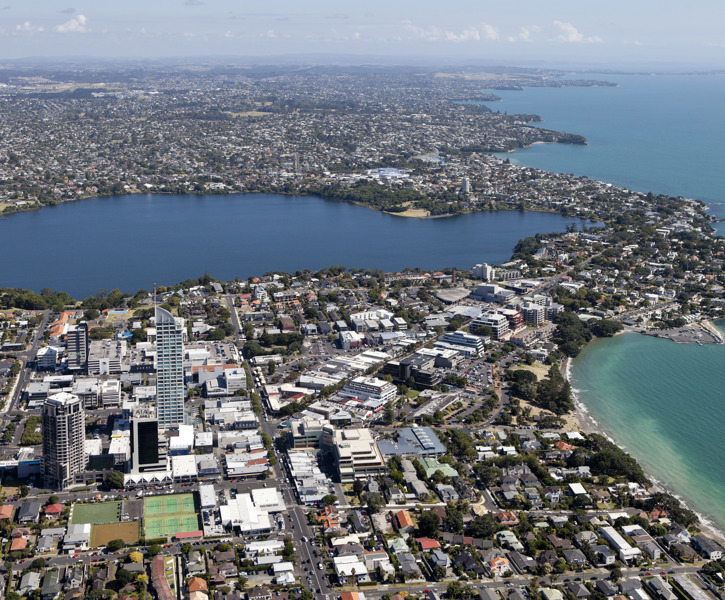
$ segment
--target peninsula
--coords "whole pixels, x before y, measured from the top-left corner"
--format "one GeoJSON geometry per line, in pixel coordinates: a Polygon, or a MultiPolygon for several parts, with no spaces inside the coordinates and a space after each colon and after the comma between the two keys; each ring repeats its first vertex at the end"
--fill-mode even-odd
{"type": "Polygon", "coordinates": [[[563,72],[493,73],[484,78],[450,77],[426,69],[288,68],[210,67],[166,69],[98,66],[95,70],[65,65],[54,69],[40,67],[0,71],[2,114],[0,121],[0,210],[6,214],[81,198],[140,192],[197,193],[273,192],[295,194],[317,194],[366,204],[374,208],[400,213],[410,208],[431,216],[510,208],[551,210],[534,200],[531,206],[517,197],[518,175],[492,163],[483,153],[509,151],[539,142],[585,144],[583,136],[533,127],[538,115],[504,115],[482,103],[494,99],[479,88],[507,84],[533,86],[593,85],[598,82],[561,79],[563,72]],[[380,187],[381,179],[396,185],[380,187]]]}

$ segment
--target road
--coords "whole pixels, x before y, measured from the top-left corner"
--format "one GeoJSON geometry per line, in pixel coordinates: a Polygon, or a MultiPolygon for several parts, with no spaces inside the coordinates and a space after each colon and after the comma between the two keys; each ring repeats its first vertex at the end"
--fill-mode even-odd
{"type": "Polygon", "coordinates": [[[25,366],[34,360],[37,352],[44,340],[43,332],[45,331],[50,317],[50,311],[47,310],[43,312],[43,318],[40,324],[35,328],[30,348],[26,351],[17,353],[16,357],[21,361],[21,371],[16,379],[15,386],[10,396],[10,401],[5,403],[5,405],[0,411],[0,415],[5,426],[7,415],[11,413],[17,407],[30,379],[32,371],[25,366]]]}
{"type": "MultiPolygon", "coordinates": [[[[311,588],[320,600],[330,600],[331,589],[327,575],[324,559],[321,555],[322,550],[313,545],[315,538],[314,530],[309,526],[307,518],[307,507],[298,504],[294,492],[294,487],[291,481],[283,458],[272,468],[273,474],[270,479],[282,493],[288,510],[286,535],[292,538],[299,559],[296,564],[296,575],[311,588]],[[318,563],[323,563],[323,570],[318,569],[318,563]]],[[[231,314],[232,323],[237,333],[237,339],[241,341],[242,331],[241,325],[234,303],[234,296],[226,294],[225,298],[231,314]]],[[[273,439],[277,436],[276,422],[268,419],[265,411],[260,420],[260,429],[273,439]]],[[[243,360],[251,374],[251,367],[244,356],[243,360]]],[[[254,385],[248,392],[259,392],[254,385]]],[[[259,487],[257,482],[253,487],[259,487]]]]}
{"type": "MultiPolygon", "coordinates": [[[[609,578],[610,572],[605,569],[598,569],[594,571],[580,572],[569,572],[559,575],[538,577],[532,574],[528,575],[510,577],[503,579],[480,581],[476,580],[464,582],[475,590],[486,588],[503,590],[510,587],[525,587],[530,585],[534,582],[541,586],[552,585],[562,585],[563,583],[574,582],[594,581],[609,578]]],[[[365,589],[366,598],[380,598],[385,595],[407,590],[411,594],[419,593],[425,590],[431,590],[442,594],[450,581],[443,581],[439,582],[428,582],[382,585],[377,585],[377,590],[365,589]]],[[[626,579],[640,575],[645,576],[647,572],[653,575],[658,574],[664,570],[658,568],[650,571],[642,571],[638,569],[622,569],[622,578],[626,579]]],[[[690,566],[668,567],[667,572],[690,575],[698,573],[698,567],[690,566]]]]}

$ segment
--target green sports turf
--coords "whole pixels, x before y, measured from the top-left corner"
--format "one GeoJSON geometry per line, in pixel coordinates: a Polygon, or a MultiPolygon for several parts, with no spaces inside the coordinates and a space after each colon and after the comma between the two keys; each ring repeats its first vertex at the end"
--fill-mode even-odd
{"type": "Polygon", "coordinates": [[[74,504],[71,519],[71,524],[83,524],[88,523],[94,525],[98,524],[117,523],[120,521],[120,511],[121,503],[117,501],[115,502],[108,502],[93,504],[74,504]]]}

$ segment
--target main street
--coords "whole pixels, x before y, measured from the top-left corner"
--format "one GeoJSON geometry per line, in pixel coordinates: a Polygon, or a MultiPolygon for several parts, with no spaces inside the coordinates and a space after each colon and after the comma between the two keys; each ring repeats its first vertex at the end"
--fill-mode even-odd
{"type": "MultiPolygon", "coordinates": [[[[296,564],[296,571],[301,581],[304,581],[321,600],[330,600],[331,589],[328,578],[322,550],[318,550],[311,544],[315,543],[315,533],[308,523],[306,507],[298,504],[294,491],[294,484],[286,464],[286,458],[278,456],[278,464],[272,467],[272,475],[270,479],[281,492],[288,508],[287,523],[289,530],[287,534],[292,540],[299,559],[296,564]],[[318,563],[322,563],[322,569],[318,568],[318,563]]],[[[236,309],[233,295],[226,295],[225,298],[231,314],[232,323],[237,333],[237,339],[241,341],[242,329],[236,309]]],[[[267,434],[273,441],[277,435],[276,422],[268,418],[265,409],[260,420],[260,427],[263,433],[267,434]]],[[[254,383],[248,393],[260,393],[254,383]]],[[[251,374],[251,366],[243,356],[244,363],[251,374]]]]}
{"type": "Polygon", "coordinates": [[[21,370],[16,379],[14,387],[9,397],[9,401],[0,409],[0,414],[4,427],[7,423],[6,420],[8,414],[12,413],[19,403],[23,393],[26,388],[32,374],[32,370],[26,367],[28,363],[34,361],[38,350],[44,340],[43,332],[45,331],[50,317],[50,311],[44,311],[42,320],[35,329],[33,335],[30,347],[26,351],[17,353],[16,357],[21,363],[21,370]]]}

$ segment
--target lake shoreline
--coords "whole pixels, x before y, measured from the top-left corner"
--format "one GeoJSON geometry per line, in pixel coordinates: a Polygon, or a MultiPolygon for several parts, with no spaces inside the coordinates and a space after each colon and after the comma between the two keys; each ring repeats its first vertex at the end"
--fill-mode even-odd
{"type": "MultiPolygon", "coordinates": [[[[444,218],[484,213],[492,213],[517,211],[560,215],[564,218],[570,218],[582,221],[591,220],[586,217],[562,215],[560,211],[537,206],[528,206],[521,209],[497,206],[494,210],[482,207],[477,210],[468,210],[460,212],[431,215],[427,209],[412,209],[402,212],[395,212],[379,208],[370,204],[333,197],[324,197],[317,191],[298,190],[293,192],[282,190],[235,190],[223,191],[215,190],[195,191],[191,190],[182,192],[158,190],[140,190],[131,188],[119,194],[89,194],[73,198],[64,199],[52,204],[35,203],[31,205],[19,207],[5,202],[6,206],[16,206],[14,210],[8,212],[0,211],[0,219],[9,217],[18,214],[32,212],[87,200],[100,199],[121,198],[127,196],[136,195],[193,196],[220,196],[225,197],[239,195],[267,194],[294,197],[313,197],[325,201],[342,202],[348,204],[367,208],[386,215],[423,220],[444,218]],[[411,214],[419,210],[427,214],[411,214]]],[[[534,142],[534,144],[548,144],[556,142],[534,142]]]]}
{"type": "Polygon", "coordinates": [[[518,240],[544,232],[564,234],[577,220],[549,212],[504,210],[475,212],[458,219],[397,219],[380,211],[341,201],[328,201],[316,195],[296,196],[281,194],[197,195],[133,194],[120,197],[89,198],[85,203],[67,202],[51,211],[32,211],[6,217],[0,224],[0,251],[9,256],[23,254],[23,262],[10,261],[0,275],[0,287],[40,290],[44,288],[60,289],[81,300],[102,290],[118,289],[131,293],[157,284],[170,285],[207,271],[222,281],[274,271],[320,270],[335,264],[351,268],[373,268],[392,273],[415,267],[434,272],[449,268],[467,270],[479,263],[502,264],[510,260],[518,240]],[[77,229],[86,233],[64,245],[65,260],[75,266],[71,272],[59,268],[46,258],[58,250],[53,239],[59,230],[77,229]],[[122,245],[113,240],[102,224],[112,224],[118,231],[133,232],[134,240],[155,240],[154,244],[122,245]],[[430,252],[430,239],[440,245],[439,251],[430,252]],[[324,235],[313,240],[311,233],[323,231],[324,235]],[[184,242],[204,239],[202,244],[184,242]]]}

